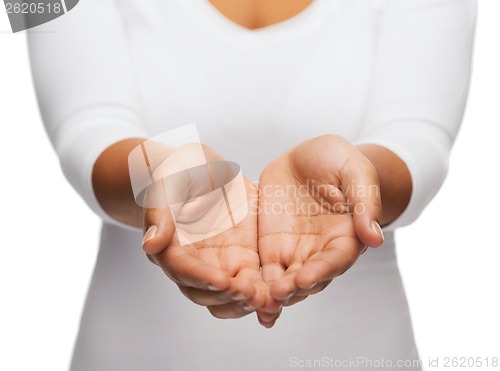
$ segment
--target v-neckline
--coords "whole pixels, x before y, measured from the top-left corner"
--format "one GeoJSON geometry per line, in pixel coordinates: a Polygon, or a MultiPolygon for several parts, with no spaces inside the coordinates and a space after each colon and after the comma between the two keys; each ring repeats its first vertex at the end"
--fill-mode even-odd
{"type": "Polygon", "coordinates": [[[207,0],[206,2],[214,8],[225,18],[231,22],[236,24],[238,26],[250,31],[256,31],[260,29],[264,29],[292,19],[299,15],[308,9],[314,2],[314,0],[309,0],[309,4],[308,4],[302,9],[298,12],[295,13],[295,14],[288,17],[279,21],[276,21],[263,26],[257,27],[248,27],[240,23],[233,19],[229,16],[225,14],[225,12],[220,9],[216,6],[212,0],[207,0]]]}
{"type": "Polygon", "coordinates": [[[207,0],[186,0],[181,2],[196,17],[198,22],[220,34],[226,38],[236,38],[240,41],[249,45],[256,43],[260,44],[266,41],[278,41],[295,38],[306,33],[310,30],[320,26],[321,21],[328,12],[327,10],[337,1],[333,0],[315,0],[303,10],[292,17],[280,22],[267,26],[255,29],[250,29],[239,24],[233,21],[220,12],[216,7],[207,0]]]}

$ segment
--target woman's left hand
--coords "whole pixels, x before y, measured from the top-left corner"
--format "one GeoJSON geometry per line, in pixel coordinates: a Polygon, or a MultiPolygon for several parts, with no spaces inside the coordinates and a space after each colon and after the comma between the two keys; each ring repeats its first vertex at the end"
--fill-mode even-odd
{"type": "MultiPolygon", "coordinates": [[[[287,152],[272,163],[262,173],[259,184],[258,245],[264,281],[269,285],[271,297],[284,305],[292,305],[323,289],[336,277],[342,274],[351,267],[368,246],[377,247],[383,243],[383,236],[378,222],[381,216],[381,204],[377,171],[370,161],[355,147],[341,137],[329,135],[310,140],[287,152]]],[[[273,313],[258,311],[259,319],[264,326],[272,327],[280,312],[273,313]]]]}

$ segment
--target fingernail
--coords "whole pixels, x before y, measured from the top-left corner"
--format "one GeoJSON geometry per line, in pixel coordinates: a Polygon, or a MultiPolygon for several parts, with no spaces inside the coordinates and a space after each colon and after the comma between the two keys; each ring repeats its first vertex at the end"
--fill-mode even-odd
{"type": "Polygon", "coordinates": [[[263,326],[268,329],[272,328],[274,325],[276,321],[277,320],[273,320],[270,322],[266,322],[262,321],[261,324],[263,326]]]}
{"type": "Polygon", "coordinates": [[[313,288],[313,287],[317,285],[318,282],[314,282],[313,284],[306,288],[305,289],[305,290],[309,290],[313,288]]]}
{"type": "Polygon", "coordinates": [[[240,293],[236,294],[233,294],[231,297],[232,299],[236,301],[240,301],[246,299],[246,296],[240,293]]]}
{"type": "Polygon", "coordinates": [[[156,234],[158,229],[157,226],[153,225],[149,227],[145,234],[143,238],[143,245],[150,240],[154,238],[156,234]]]}
{"type": "Polygon", "coordinates": [[[373,221],[371,226],[373,231],[378,235],[380,236],[382,240],[384,240],[384,236],[381,228],[378,222],[374,221],[373,221]]]}
{"type": "Polygon", "coordinates": [[[245,304],[244,306],[243,304],[243,309],[248,312],[251,312],[255,310],[257,308],[249,304],[245,304]]]}
{"type": "Polygon", "coordinates": [[[221,291],[221,289],[215,286],[211,285],[207,285],[207,288],[212,291],[221,291]]]}

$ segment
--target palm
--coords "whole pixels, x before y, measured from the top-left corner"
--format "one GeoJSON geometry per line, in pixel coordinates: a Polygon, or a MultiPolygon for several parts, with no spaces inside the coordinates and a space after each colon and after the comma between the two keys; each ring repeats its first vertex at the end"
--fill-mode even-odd
{"type": "MultiPolygon", "coordinates": [[[[311,168],[308,169],[308,180],[303,179],[290,169],[289,156],[285,154],[266,168],[261,177],[259,185],[260,190],[259,237],[259,251],[263,272],[263,278],[271,287],[271,294],[275,299],[289,300],[288,304],[292,304],[325,287],[333,277],[341,274],[351,266],[362,251],[363,245],[356,237],[351,216],[344,207],[344,199],[340,191],[335,194],[335,208],[332,202],[328,203],[311,188],[312,180],[321,183],[321,176],[311,180],[311,168]]],[[[339,185],[329,184],[330,189],[334,189],[339,185]]]]}
{"type": "Polygon", "coordinates": [[[160,254],[159,258],[166,274],[179,285],[182,292],[188,296],[192,290],[214,290],[219,291],[218,299],[239,297],[250,298],[247,302],[256,307],[262,304],[266,287],[260,274],[260,261],[257,246],[257,234],[256,205],[257,189],[245,179],[248,202],[248,214],[239,224],[223,232],[190,244],[181,244],[178,237],[183,225],[177,223],[177,231],[168,247],[160,254]]]}

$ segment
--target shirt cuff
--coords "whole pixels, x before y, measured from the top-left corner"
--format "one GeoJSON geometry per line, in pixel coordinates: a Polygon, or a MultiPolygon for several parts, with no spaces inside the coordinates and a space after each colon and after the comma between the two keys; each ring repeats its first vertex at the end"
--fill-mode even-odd
{"type": "Polygon", "coordinates": [[[113,224],[126,229],[136,230],[138,229],[112,218],[100,205],[93,190],[92,175],[94,164],[103,151],[113,144],[126,139],[135,138],[149,138],[149,134],[142,125],[137,115],[131,111],[121,107],[102,107],[89,110],[73,115],[60,126],[59,132],[55,134],[55,147],[61,161],[62,170],[69,182],[80,195],[93,212],[99,216],[106,223],[113,224]]]}
{"type": "Polygon", "coordinates": [[[432,124],[416,121],[396,122],[385,125],[383,131],[365,136],[354,142],[355,145],[366,144],[378,145],[386,148],[398,156],[406,165],[411,175],[412,183],[412,192],[409,203],[401,215],[389,225],[384,226],[383,231],[392,231],[398,228],[406,226],[414,222],[437,193],[444,181],[448,170],[449,151],[452,141],[444,131],[432,124]]]}

